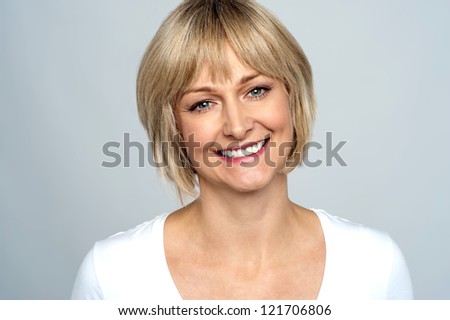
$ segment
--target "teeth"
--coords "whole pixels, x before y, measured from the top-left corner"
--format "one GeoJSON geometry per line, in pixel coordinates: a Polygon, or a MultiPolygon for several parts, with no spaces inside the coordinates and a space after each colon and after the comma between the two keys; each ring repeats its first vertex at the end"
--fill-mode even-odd
{"type": "Polygon", "coordinates": [[[229,158],[235,158],[247,156],[256,153],[261,149],[264,144],[264,140],[261,141],[252,146],[250,146],[244,149],[227,150],[221,151],[219,152],[224,156],[225,156],[229,158]]]}
{"type": "Polygon", "coordinates": [[[236,153],[236,157],[241,157],[245,156],[242,149],[237,150],[235,151],[236,153]]]}
{"type": "Polygon", "coordinates": [[[253,146],[250,146],[245,149],[245,150],[247,154],[251,154],[255,152],[253,146]]]}

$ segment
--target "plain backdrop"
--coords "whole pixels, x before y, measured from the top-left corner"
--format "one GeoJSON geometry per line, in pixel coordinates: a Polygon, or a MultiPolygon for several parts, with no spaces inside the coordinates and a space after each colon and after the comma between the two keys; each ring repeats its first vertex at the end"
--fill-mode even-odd
{"type": "MultiPolygon", "coordinates": [[[[128,229],[159,214],[176,209],[179,205],[171,186],[162,182],[152,166],[138,167],[137,149],[131,149],[131,167],[104,168],[101,161],[111,161],[101,150],[108,140],[122,143],[126,132],[131,140],[146,144],[146,135],[138,120],[135,99],[135,79],[140,58],[162,20],[180,1],[121,0],[69,1],[45,0],[2,0],[0,6],[0,299],[69,299],[78,266],[94,242],[120,231],[128,229]]],[[[450,299],[450,173],[449,129],[450,111],[450,1],[427,1],[350,0],[330,1],[266,0],[261,2],[283,22],[302,45],[313,67],[318,105],[318,115],[313,140],[325,145],[326,132],[333,132],[333,146],[340,141],[347,141],[339,153],[348,165],[343,167],[335,161],[329,166],[299,168],[290,175],[290,195],[292,200],[306,207],[322,208],[333,214],[388,232],[402,249],[410,269],[416,299],[450,299]]],[[[326,159],[323,148],[311,153],[311,160],[326,159]]]]}

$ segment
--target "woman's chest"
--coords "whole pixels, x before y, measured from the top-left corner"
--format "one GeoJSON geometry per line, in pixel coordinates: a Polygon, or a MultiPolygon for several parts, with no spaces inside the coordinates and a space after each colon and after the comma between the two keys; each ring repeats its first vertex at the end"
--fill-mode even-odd
{"type": "Polygon", "coordinates": [[[216,257],[210,259],[191,255],[187,252],[182,255],[167,254],[167,261],[173,281],[183,299],[200,299],[239,300],[243,299],[270,300],[307,300],[316,299],[319,294],[324,273],[325,263],[325,249],[323,248],[305,255],[299,255],[284,262],[280,261],[270,264],[260,263],[256,264],[242,259],[241,263],[230,263],[225,257],[222,261],[216,257]]]}

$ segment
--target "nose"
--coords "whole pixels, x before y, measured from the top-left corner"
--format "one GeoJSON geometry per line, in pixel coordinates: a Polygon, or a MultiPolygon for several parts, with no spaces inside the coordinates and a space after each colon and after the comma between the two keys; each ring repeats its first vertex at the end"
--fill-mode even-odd
{"type": "Polygon", "coordinates": [[[249,113],[245,106],[237,101],[233,101],[233,102],[226,104],[223,109],[223,117],[224,121],[223,126],[223,131],[224,135],[231,137],[238,140],[242,140],[246,135],[253,127],[253,121],[249,114],[249,113]]]}

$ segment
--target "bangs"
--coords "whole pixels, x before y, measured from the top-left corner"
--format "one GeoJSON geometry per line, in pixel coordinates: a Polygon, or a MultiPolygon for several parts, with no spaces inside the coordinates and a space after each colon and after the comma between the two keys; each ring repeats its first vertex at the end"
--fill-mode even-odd
{"type": "Polygon", "coordinates": [[[173,106],[180,97],[192,84],[199,75],[205,65],[209,67],[211,81],[228,80],[230,77],[230,68],[227,60],[226,45],[230,46],[242,63],[264,75],[280,80],[286,85],[291,82],[287,77],[291,72],[288,68],[286,54],[293,48],[286,48],[278,42],[283,35],[270,21],[262,19],[261,15],[254,12],[260,9],[255,6],[250,9],[251,1],[243,5],[238,1],[230,1],[225,5],[220,1],[210,1],[210,5],[195,3],[181,11],[177,19],[184,21],[183,32],[171,36],[174,43],[171,47],[171,54],[166,55],[167,61],[163,64],[169,69],[166,73],[167,79],[172,84],[169,104],[173,106]]]}

